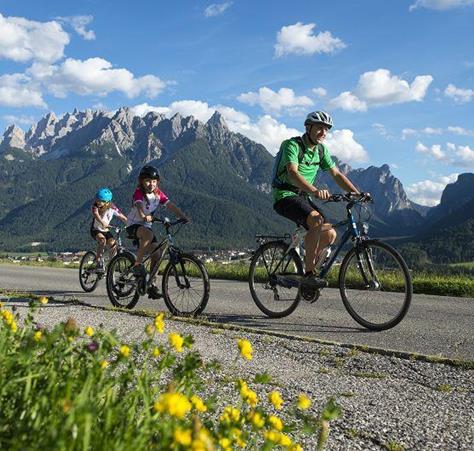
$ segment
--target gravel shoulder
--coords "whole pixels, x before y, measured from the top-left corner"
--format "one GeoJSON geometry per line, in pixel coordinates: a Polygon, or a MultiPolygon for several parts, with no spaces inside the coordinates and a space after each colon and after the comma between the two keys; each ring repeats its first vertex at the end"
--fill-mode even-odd
{"type": "MultiPolygon", "coordinates": [[[[174,332],[193,335],[195,342],[194,347],[207,360],[217,359],[230,372],[249,381],[258,373],[268,372],[282,394],[283,399],[292,399],[305,392],[313,401],[313,409],[316,414],[331,396],[335,396],[342,409],[342,416],[332,423],[327,449],[341,450],[402,449],[431,450],[435,449],[454,450],[473,450],[474,437],[474,370],[470,368],[357,350],[342,346],[326,344],[241,329],[227,329],[219,325],[211,326],[167,318],[165,333],[174,332]],[[247,338],[254,348],[254,359],[248,362],[237,358],[236,338],[247,338]]],[[[51,301],[37,312],[37,321],[48,328],[73,316],[80,328],[89,325],[96,328],[102,326],[109,330],[115,329],[126,343],[145,338],[144,328],[150,321],[149,317],[108,309],[96,308],[78,304],[51,301]]],[[[18,298],[8,299],[5,295],[0,300],[10,307],[14,305],[21,316],[25,315],[29,300],[18,298]]],[[[310,439],[304,442],[304,449],[315,449],[315,442],[310,439]]],[[[217,389],[215,385],[209,385],[207,389],[211,395],[217,389]]],[[[156,339],[165,343],[166,334],[156,339]]],[[[255,386],[257,393],[264,388],[255,386]]]]}

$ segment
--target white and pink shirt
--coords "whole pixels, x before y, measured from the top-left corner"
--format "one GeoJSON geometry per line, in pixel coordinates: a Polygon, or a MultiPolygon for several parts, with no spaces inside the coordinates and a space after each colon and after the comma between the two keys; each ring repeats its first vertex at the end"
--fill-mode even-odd
{"type": "Polygon", "coordinates": [[[165,206],[169,201],[168,196],[157,188],[153,193],[146,193],[139,187],[137,187],[133,195],[133,206],[127,218],[127,226],[138,224],[151,228],[151,224],[144,221],[141,217],[136,204],[140,204],[145,215],[153,215],[157,208],[161,205],[165,206]]]}
{"type": "Polygon", "coordinates": [[[97,230],[102,232],[106,232],[108,230],[95,218],[95,213],[98,213],[104,223],[109,224],[113,218],[113,217],[122,213],[119,208],[112,204],[102,213],[100,211],[97,206],[93,203],[92,208],[93,222],[92,229],[97,230]]]}

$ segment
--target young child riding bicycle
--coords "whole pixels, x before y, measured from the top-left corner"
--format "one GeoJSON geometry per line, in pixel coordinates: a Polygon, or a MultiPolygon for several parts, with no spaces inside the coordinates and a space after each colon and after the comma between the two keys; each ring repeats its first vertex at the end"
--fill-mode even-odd
{"type": "Polygon", "coordinates": [[[110,189],[106,187],[102,187],[97,192],[95,196],[95,200],[92,206],[92,213],[93,219],[90,230],[91,236],[97,241],[96,262],[96,271],[100,272],[104,271],[103,261],[102,257],[106,246],[107,246],[111,257],[115,256],[116,244],[115,240],[109,229],[109,225],[114,216],[116,216],[125,223],[127,218],[115,205],[111,203],[113,195],[110,189]]]}
{"type": "MultiPolygon", "coordinates": [[[[140,277],[147,273],[142,263],[145,252],[150,253],[154,251],[158,245],[156,238],[151,228],[154,215],[160,206],[164,206],[180,219],[188,220],[185,214],[174,204],[170,201],[164,192],[159,189],[160,177],[158,169],[150,165],[146,165],[141,169],[138,179],[138,184],[133,195],[133,203],[132,208],[127,218],[127,231],[129,239],[138,240],[139,244],[136,256],[136,260],[132,271],[135,276],[140,277]]],[[[152,285],[148,291],[149,297],[153,298],[157,298],[161,296],[158,289],[155,285],[152,285]]],[[[159,259],[160,255],[154,255],[151,259],[151,264],[154,265],[159,259]]]]}
{"type": "Polygon", "coordinates": [[[303,137],[296,137],[283,141],[275,161],[273,183],[273,208],[279,214],[304,227],[307,231],[304,242],[306,251],[305,258],[306,273],[301,285],[316,289],[326,286],[326,280],[318,278],[314,273],[323,253],[335,240],[337,235],[334,228],[314,206],[309,199],[309,194],[322,200],[326,200],[331,196],[327,190],[317,188],[314,184],[318,169],[329,172],[336,184],[346,192],[360,192],[336,166],[332,159],[327,146],[323,144],[327,134],[333,125],[333,120],[327,112],[317,111],[308,114],[304,123],[305,131],[303,137]]]}

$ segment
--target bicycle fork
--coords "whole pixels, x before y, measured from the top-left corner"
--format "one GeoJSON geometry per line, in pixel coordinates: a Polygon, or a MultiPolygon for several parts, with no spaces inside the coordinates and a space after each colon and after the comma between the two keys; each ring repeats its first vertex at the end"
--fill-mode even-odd
{"type": "Polygon", "coordinates": [[[380,290],[381,286],[374,269],[372,259],[372,251],[363,247],[356,249],[357,261],[357,265],[364,282],[366,288],[372,291],[380,290]],[[367,268],[370,275],[368,278],[367,274],[367,268]]]}

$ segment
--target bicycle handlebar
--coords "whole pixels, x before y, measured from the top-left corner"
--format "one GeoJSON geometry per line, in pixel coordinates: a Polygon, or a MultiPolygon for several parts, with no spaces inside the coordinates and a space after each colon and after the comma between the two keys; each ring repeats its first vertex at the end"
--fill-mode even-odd
{"type": "Polygon", "coordinates": [[[181,218],[175,221],[171,221],[167,218],[163,219],[159,218],[153,218],[152,222],[155,223],[159,223],[164,225],[170,227],[180,224],[185,224],[189,222],[187,219],[185,219],[181,218]]]}
{"type": "Polygon", "coordinates": [[[374,200],[369,193],[358,193],[351,192],[343,194],[332,194],[324,203],[331,202],[341,202],[356,203],[371,202],[374,200]]]}

